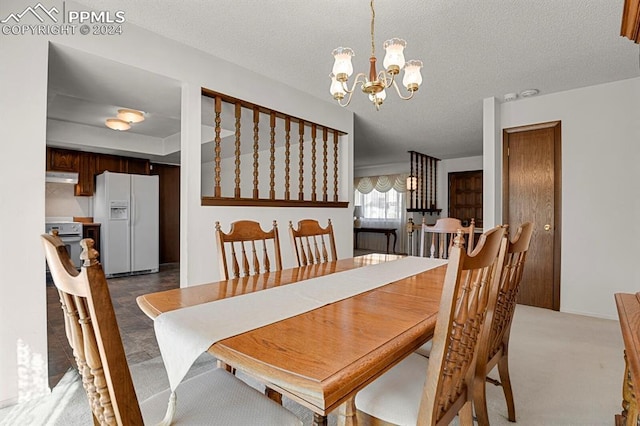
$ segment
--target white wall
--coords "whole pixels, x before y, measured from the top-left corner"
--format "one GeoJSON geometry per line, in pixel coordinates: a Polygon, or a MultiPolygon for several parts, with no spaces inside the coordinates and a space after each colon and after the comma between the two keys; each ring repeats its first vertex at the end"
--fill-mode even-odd
{"type": "Polygon", "coordinates": [[[85,217],[92,216],[92,208],[91,203],[94,197],[76,197],[74,194],[74,184],[46,182],[45,209],[45,217],[85,217]]]}
{"type": "MultiPolygon", "coordinates": [[[[68,36],[1,36],[0,49],[0,92],[3,100],[0,104],[1,140],[10,142],[0,144],[0,154],[5,160],[1,169],[0,190],[3,206],[0,210],[1,223],[17,225],[5,228],[0,249],[0,395],[0,406],[15,402],[31,382],[32,397],[42,392],[41,384],[46,377],[46,368],[42,371],[42,361],[46,367],[46,312],[44,259],[38,236],[44,231],[45,205],[45,156],[48,42],[54,42],[171,78],[182,82],[181,143],[182,156],[181,185],[181,286],[187,286],[217,279],[213,231],[214,220],[228,223],[241,217],[260,221],[264,226],[277,216],[281,223],[306,217],[316,217],[323,221],[329,216],[334,220],[339,256],[351,255],[352,209],[274,209],[201,207],[200,202],[201,86],[344,131],[349,135],[340,150],[340,169],[346,171],[340,182],[341,199],[352,201],[353,114],[346,110],[239,67],[126,23],[121,36],[84,36],[79,34],[68,36]],[[31,352],[21,371],[32,379],[18,381],[17,345],[20,339],[31,352]]],[[[24,1],[6,0],[0,4],[0,16],[21,12],[25,7],[24,1]]],[[[67,10],[86,10],[83,6],[66,1],[67,10]]],[[[47,4],[63,10],[61,1],[52,1],[47,4]]]]}
{"type": "MultiPolygon", "coordinates": [[[[527,99],[499,105],[485,99],[485,109],[494,105],[499,116],[499,130],[529,124],[558,120],[562,121],[562,193],[561,311],[607,318],[617,318],[613,294],[617,292],[635,293],[640,290],[640,274],[637,263],[640,252],[640,137],[640,78],[626,80],[527,99]]],[[[485,131],[485,151],[501,152],[501,135],[491,139],[485,131]]],[[[486,177],[490,173],[501,186],[501,166],[497,162],[493,168],[485,170],[485,191],[492,181],[486,177]]],[[[501,220],[500,206],[494,216],[501,220]]]]}

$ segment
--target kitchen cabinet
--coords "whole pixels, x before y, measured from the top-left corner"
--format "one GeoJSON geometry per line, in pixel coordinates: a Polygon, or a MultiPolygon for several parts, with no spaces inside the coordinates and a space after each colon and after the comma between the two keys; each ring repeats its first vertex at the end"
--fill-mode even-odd
{"type": "Polygon", "coordinates": [[[149,175],[150,173],[150,164],[149,160],[144,159],[130,158],[126,158],[126,173],[132,174],[136,174],[149,175]]]}
{"type": "Polygon", "coordinates": [[[67,150],[55,148],[47,148],[47,158],[46,171],[73,172],[78,172],[79,164],[79,152],[77,151],[67,150]]]}
{"type": "Polygon", "coordinates": [[[123,157],[113,155],[101,154],[96,154],[95,176],[106,171],[117,173],[126,173],[126,159],[123,157]]]}
{"type": "Polygon", "coordinates": [[[117,173],[139,174],[146,175],[150,175],[150,161],[146,159],[134,158],[105,154],[78,151],[49,147],[46,148],[46,171],[71,172],[78,173],[78,182],[74,188],[74,196],[93,196],[95,189],[95,176],[106,171],[117,173]]]}
{"type": "Polygon", "coordinates": [[[76,196],[93,196],[95,185],[95,164],[96,158],[95,154],[86,152],[81,152],[79,153],[78,183],[75,185],[74,192],[76,196]]]}

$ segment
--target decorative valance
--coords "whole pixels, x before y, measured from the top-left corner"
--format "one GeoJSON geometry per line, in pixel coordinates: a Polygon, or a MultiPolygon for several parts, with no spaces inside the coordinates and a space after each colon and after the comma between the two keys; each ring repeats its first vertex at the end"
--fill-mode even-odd
{"type": "Polygon", "coordinates": [[[363,194],[367,194],[371,192],[375,189],[379,192],[387,192],[392,188],[399,192],[406,192],[407,190],[406,182],[409,174],[405,173],[400,174],[375,176],[360,177],[354,179],[354,188],[363,194]]]}

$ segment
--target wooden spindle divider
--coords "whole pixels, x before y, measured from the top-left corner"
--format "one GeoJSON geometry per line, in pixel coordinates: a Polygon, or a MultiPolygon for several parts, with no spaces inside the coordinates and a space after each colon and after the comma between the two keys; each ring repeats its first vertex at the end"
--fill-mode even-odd
{"type": "Polygon", "coordinates": [[[304,121],[300,119],[299,124],[299,189],[298,200],[304,200],[304,121]]]}
{"type": "Polygon", "coordinates": [[[241,134],[241,106],[238,101],[235,105],[235,134],[236,138],[235,143],[235,187],[234,192],[235,198],[241,198],[240,181],[241,183],[240,174],[240,166],[241,162],[240,158],[241,150],[240,152],[241,142],[240,138],[241,134]]]}
{"type": "Polygon", "coordinates": [[[291,137],[290,133],[291,125],[291,117],[286,117],[285,122],[285,200],[290,200],[290,141],[291,137]]]}
{"type": "Polygon", "coordinates": [[[338,131],[334,130],[334,184],[334,202],[338,202],[338,142],[339,136],[338,131]]]}
{"type": "Polygon", "coordinates": [[[258,107],[254,107],[253,110],[254,137],[253,138],[254,141],[253,148],[253,199],[258,199],[259,197],[258,183],[259,165],[259,113],[260,115],[258,107]]]}
{"type": "Polygon", "coordinates": [[[317,126],[314,122],[312,125],[312,183],[311,198],[313,202],[317,200],[316,188],[317,190],[316,183],[316,146],[317,126]]]}
{"type": "Polygon", "coordinates": [[[221,115],[222,107],[221,105],[222,101],[220,97],[216,95],[214,103],[215,117],[215,177],[214,194],[217,198],[221,196],[221,185],[220,187],[221,179],[221,135],[221,115]]]}
{"type": "Polygon", "coordinates": [[[276,126],[276,115],[273,110],[270,115],[270,172],[270,184],[269,199],[275,200],[275,142],[276,142],[275,138],[276,134],[275,130],[276,126]]]}
{"type": "Polygon", "coordinates": [[[416,190],[410,190],[410,195],[407,210],[409,212],[416,212],[433,214],[434,213],[440,213],[442,210],[437,208],[437,167],[439,159],[414,151],[409,151],[410,155],[410,176],[415,177],[417,184],[416,190]]]}
{"type": "MultiPolygon", "coordinates": [[[[221,206],[318,207],[348,208],[348,201],[339,201],[339,166],[338,149],[339,137],[345,133],[325,126],[203,88],[202,95],[214,99],[214,169],[213,196],[202,196],[202,205],[221,206]],[[233,164],[234,170],[225,172],[223,132],[223,120],[227,120],[223,102],[233,106],[232,115],[235,122],[234,143],[233,164]],[[269,179],[267,184],[263,178],[260,186],[260,161],[267,162],[267,153],[260,154],[260,114],[269,114],[269,179]],[[299,144],[298,175],[298,197],[291,197],[291,122],[298,123],[299,144]],[[243,197],[241,192],[241,158],[243,150],[246,156],[250,151],[252,158],[252,193],[250,197],[243,197]],[[253,148],[243,147],[241,135],[242,109],[247,109],[253,111],[253,148]],[[330,151],[329,132],[333,133],[334,192],[333,197],[329,196],[328,168],[330,151]],[[278,198],[276,187],[277,167],[284,162],[284,175],[278,183],[283,186],[282,198],[278,198]],[[278,119],[284,122],[284,141],[279,141],[284,152],[278,150],[278,136],[276,130],[278,119]],[[311,140],[310,159],[305,159],[305,133],[311,140]],[[321,196],[318,196],[318,168],[322,160],[322,177],[321,196]],[[322,131],[322,150],[318,146],[318,133],[322,131]],[[311,167],[305,178],[304,170],[305,160],[311,167]],[[229,180],[234,176],[233,185],[224,185],[227,176],[229,180]],[[233,196],[224,196],[223,192],[233,190],[233,196]],[[310,188],[309,193],[305,200],[305,185],[310,188]],[[259,198],[261,185],[265,198],[259,198]]],[[[263,164],[263,175],[266,169],[263,164]]],[[[266,152],[266,142],[263,147],[266,152]]]]}
{"type": "Polygon", "coordinates": [[[328,200],[327,188],[328,184],[327,178],[328,179],[327,169],[328,169],[327,165],[328,159],[327,161],[328,155],[328,130],[325,126],[323,129],[323,184],[322,188],[323,198],[323,202],[329,201],[328,200]]]}

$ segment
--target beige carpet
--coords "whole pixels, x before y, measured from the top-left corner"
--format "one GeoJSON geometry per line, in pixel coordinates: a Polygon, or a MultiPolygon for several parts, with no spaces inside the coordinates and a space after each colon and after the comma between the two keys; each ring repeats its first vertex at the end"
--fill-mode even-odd
{"type": "MultiPolygon", "coordinates": [[[[562,313],[518,305],[512,332],[510,364],[518,425],[612,425],[614,414],[620,412],[622,378],[624,367],[622,355],[623,345],[618,322],[562,313]]],[[[48,397],[0,410],[0,425],[91,425],[91,417],[80,381],[74,370],[69,371],[48,397]]],[[[168,386],[162,361],[158,358],[131,366],[138,397],[142,399],[168,386]]],[[[492,425],[509,425],[501,388],[487,384],[490,420],[492,425]]],[[[310,412],[297,404],[285,399],[285,405],[303,419],[305,425],[311,425],[312,416],[310,412]]],[[[213,358],[205,354],[199,358],[189,374],[196,374],[213,365],[213,358]]],[[[328,424],[335,425],[337,419],[331,414],[328,424]]],[[[497,371],[492,376],[497,378],[497,371]]]]}

